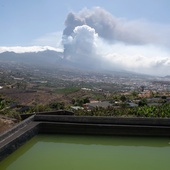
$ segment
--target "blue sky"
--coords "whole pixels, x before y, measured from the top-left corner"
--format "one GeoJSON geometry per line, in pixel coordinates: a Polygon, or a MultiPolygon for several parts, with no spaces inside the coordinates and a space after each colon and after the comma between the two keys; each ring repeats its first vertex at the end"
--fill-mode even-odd
{"type": "MultiPolygon", "coordinates": [[[[122,17],[130,20],[143,19],[153,22],[165,24],[170,24],[170,9],[169,11],[170,4],[170,0],[92,0],[83,0],[79,1],[75,0],[63,0],[59,1],[55,0],[30,0],[26,1],[16,0],[0,0],[0,46],[14,46],[18,45],[22,46],[27,45],[33,45],[35,40],[48,35],[58,32],[63,31],[64,27],[64,22],[67,15],[70,11],[77,12],[81,10],[86,7],[91,8],[97,6],[103,8],[109,12],[113,15],[117,17],[122,17]]],[[[48,40],[47,43],[48,46],[48,40]]]]}
{"type": "MultiPolygon", "coordinates": [[[[80,0],[82,1],[74,0],[25,0],[0,0],[0,52],[9,51],[39,51],[36,47],[32,48],[32,46],[50,46],[54,48],[60,48],[67,47],[70,54],[66,57],[74,61],[82,54],[86,53],[87,49],[92,56],[91,60],[95,62],[100,59],[106,65],[103,67],[117,67],[136,72],[149,74],[162,75],[170,74],[170,0],[80,0]],[[62,40],[62,34],[64,29],[75,33],[66,35],[62,40]],[[90,23],[85,26],[80,25],[76,25],[76,21],[87,23],[89,22],[90,17],[90,23]],[[69,23],[71,21],[68,14],[72,11],[72,16],[75,19],[73,23],[69,23]],[[67,28],[65,24],[66,19],[68,22],[67,28]],[[72,30],[72,25],[68,24],[73,24],[74,28],[72,30]],[[64,42],[61,47],[61,41],[64,42]],[[74,49],[81,49],[77,51],[74,49]],[[91,42],[87,39],[90,38],[91,42]]],[[[41,50],[47,49],[47,47],[46,47],[41,50]]]]}

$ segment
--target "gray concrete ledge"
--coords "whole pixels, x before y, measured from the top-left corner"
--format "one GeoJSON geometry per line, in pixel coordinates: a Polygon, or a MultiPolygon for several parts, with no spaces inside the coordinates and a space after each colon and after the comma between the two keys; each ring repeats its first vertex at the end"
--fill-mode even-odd
{"type": "Polygon", "coordinates": [[[1,141],[0,142],[0,161],[2,160],[13,152],[21,146],[27,141],[31,139],[34,136],[38,134],[39,128],[39,123],[31,122],[25,126],[24,127],[20,129],[12,135],[11,135],[7,137],[1,141]]]}
{"type": "Polygon", "coordinates": [[[157,126],[170,126],[170,119],[166,118],[130,118],[126,118],[108,117],[104,117],[86,116],[80,116],[58,115],[35,115],[34,120],[35,121],[41,121],[58,122],[76,123],[86,123],[103,124],[107,124],[124,125],[140,125],[157,126]]]}
{"type": "Polygon", "coordinates": [[[39,131],[40,133],[51,134],[77,134],[96,135],[109,135],[116,136],[114,135],[129,136],[140,136],[165,137],[169,137],[170,135],[170,126],[152,126],[142,125],[144,126],[138,125],[123,125],[107,124],[103,124],[77,123],[73,123],[53,122],[42,122],[41,124],[40,122],[40,127],[39,131]]]}
{"type": "Polygon", "coordinates": [[[24,120],[28,118],[33,115],[74,115],[74,113],[70,111],[64,110],[58,110],[56,111],[51,111],[45,112],[41,112],[34,114],[36,113],[28,114],[21,114],[22,121],[23,120],[24,120]]]}
{"type": "Polygon", "coordinates": [[[6,138],[12,135],[17,132],[17,131],[21,129],[25,126],[26,126],[31,122],[34,120],[34,115],[32,115],[32,116],[25,120],[24,120],[9,130],[1,134],[0,135],[0,141],[2,141],[6,138]]]}

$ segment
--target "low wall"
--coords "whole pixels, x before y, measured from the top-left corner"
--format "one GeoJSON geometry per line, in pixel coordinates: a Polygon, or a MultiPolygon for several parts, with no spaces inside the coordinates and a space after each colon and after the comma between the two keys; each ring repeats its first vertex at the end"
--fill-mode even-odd
{"type": "Polygon", "coordinates": [[[25,120],[19,124],[8,131],[0,135],[0,161],[2,160],[13,152],[17,149],[27,141],[31,139],[34,136],[38,134],[39,130],[39,124],[38,122],[34,122],[34,116],[31,117],[25,120]]]}
{"type": "Polygon", "coordinates": [[[37,114],[39,115],[34,115],[25,120],[10,130],[1,135],[0,136],[0,161],[6,157],[14,151],[28,140],[39,133],[44,133],[48,134],[52,133],[54,134],[58,133],[63,134],[77,134],[100,135],[115,135],[138,136],[151,136],[170,137],[170,119],[143,118],[126,118],[104,117],[95,117],[85,116],[83,117],[67,115],[59,115],[37,114]]]}
{"type": "Polygon", "coordinates": [[[33,115],[28,118],[29,119],[24,120],[18,124],[14,126],[14,127],[7,131],[1,134],[0,135],[0,141],[2,141],[6,138],[10,136],[19,130],[26,126],[31,122],[34,121],[34,115],[33,115]]]}
{"type": "Polygon", "coordinates": [[[102,124],[106,124],[123,125],[140,125],[157,126],[170,126],[170,119],[166,118],[129,118],[124,118],[110,117],[106,117],[88,116],[79,116],[61,115],[43,115],[37,114],[39,115],[35,115],[34,120],[34,121],[38,121],[55,122],[59,122],[76,123],[85,123],[102,124]]]}
{"type": "Polygon", "coordinates": [[[39,132],[42,133],[50,134],[50,133],[54,134],[58,133],[63,134],[77,134],[96,135],[114,135],[133,136],[150,136],[169,137],[170,135],[170,127],[166,126],[152,126],[126,125],[121,125],[101,124],[93,124],[73,123],[68,123],[52,122],[40,123],[40,127],[39,132]]]}

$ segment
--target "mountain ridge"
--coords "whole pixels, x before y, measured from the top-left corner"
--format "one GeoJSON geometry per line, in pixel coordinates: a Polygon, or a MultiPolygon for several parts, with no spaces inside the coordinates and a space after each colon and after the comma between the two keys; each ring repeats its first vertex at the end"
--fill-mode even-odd
{"type": "Polygon", "coordinates": [[[0,62],[6,62],[15,64],[16,63],[27,64],[44,67],[52,69],[57,68],[61,68],[64,70],[71,70],[84,72],[95,71],[93,72],[105,73],[116,74],[120,76],[122,75],[123,77],[126,76],[148,76],[128,71],[119,69],[113,69],[111,70],[107,69],[103,69],[99,67],[97,68],[88,67],[84,66],[83,68],[83,63],[81,64],[78,62],[73,62],[70,60],[64,58],[64,54],[65,53],[52,50],[47,49],[47,50],[35,52],[15,53],[17,52],[11,51],[12,52],[7,51],[0,53],[0,62]]]}

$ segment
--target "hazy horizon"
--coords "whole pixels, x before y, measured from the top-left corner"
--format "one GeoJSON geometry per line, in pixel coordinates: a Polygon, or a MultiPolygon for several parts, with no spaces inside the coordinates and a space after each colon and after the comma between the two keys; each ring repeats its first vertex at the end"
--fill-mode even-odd
{"type": "Polygon", "coordinates": [[[69,1],[64,0],[59,4],[53,0],[37,2],[31,1],[24,3],[17,0],[14,5],[8,1],[3,0],[0,4],[0,13],[3,17],[0,21],[1,25],[0,32],[0,53],[7,51],[22,52],[35,52],[47,50],[59,51],[64,53],[64,59],[77,63],[83,63],[84,67],[94,64],[99,67],[113,69],[117,68],[144,74],[157,75],[170,75],[170,52],[169,48],[170,42],[170,23],[168,5],[170,5],[170,1],[166,0],[150,1],[145,0],[137,2],[133,0],[98,1],[88,1],[76,2],[75,0],[69,1]]]}

